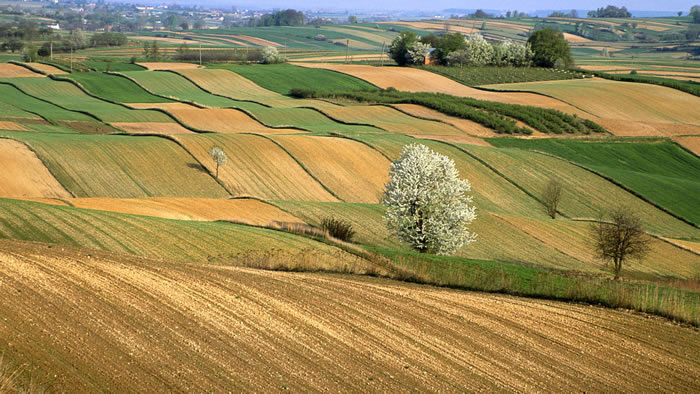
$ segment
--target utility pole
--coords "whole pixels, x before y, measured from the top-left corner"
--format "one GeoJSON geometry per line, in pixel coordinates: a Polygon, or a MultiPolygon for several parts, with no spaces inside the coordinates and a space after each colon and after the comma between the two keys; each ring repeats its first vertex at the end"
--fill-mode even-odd
{"type": "Polygon", "coordinates": [[[73,66],[73,49],[71,45],[70,56],[70,70],[72,74],[73,66]]]}
{"type": "Polygon", "coordinates": [[[53,62],[53,54],[52,45],[52,41],[50,41],[50,58],[53,62]]]}
{"type": "Polygon", "coordinates": [[[345,63],[348,63],[349,59],[349,40],[347,40],[346,45],[346,56],[345,63]]]}
{"type": "Polygon", "coordinates": [[[199,44],[199,64],[201,68],[202,65],[202,50],[201,41],[199,44]]]}
{"type": "Polygon", "coordinates": [[[383,44],[382,49],[380,55],[380,59],[381,63],[380,67],[383,67],[384,56],[385,50],[385,41],[383,41],[383,44]]]}

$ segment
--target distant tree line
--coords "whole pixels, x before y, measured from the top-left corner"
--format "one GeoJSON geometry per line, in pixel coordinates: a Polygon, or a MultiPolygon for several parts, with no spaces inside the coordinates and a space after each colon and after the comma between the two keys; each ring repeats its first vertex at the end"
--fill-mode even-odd
{"type": "Polygon", "coordinates": [[[449,33],[438,36],[431,34],[420,37],[409,31],[404,31],[392,42],[389,52],[391,57],[401,66],[426,64],[426,56],[430,56],[432,63],[450,66],[481,66],[485,65],[508,66],[529,66],[534,55],[529,46],[507,41],[492,43],[488,42],[478,33],[474,33],[466,38],[459,33],[449,33]]]}
{"type": "Polygon", "coordinates": [[[595,18],[628,18],[632,16],[624,6],[619,8],[611,5],[606,6],[608,7],[602,8],[598,8],[597,10],[588,12],[588,17],[595,18]]]}
{"type": "Polygon", "coordinates": [[[258,18],[251,19],[249,25],[254,27],[275,26],[297,26],[304,25],[306,21],[306,18],[303,12],[290,9],[278,11],[273,13],[265,14],[258,18]]]}

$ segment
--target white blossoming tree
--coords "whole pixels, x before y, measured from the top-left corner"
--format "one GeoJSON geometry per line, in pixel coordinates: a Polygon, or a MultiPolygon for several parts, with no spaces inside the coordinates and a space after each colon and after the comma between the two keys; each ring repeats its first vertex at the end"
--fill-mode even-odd
{"type": "Polygon", "coordinates": [[[216,166],[216,179],[218,179],[219,169],[220,166],[224,166],[227,162],[227,156],[223,150],[218,147],[214,147],[210,150],[209,154],[213,161],[215,162],[216,166]]]}
{"type": "Polygon", "coordinates": [[[466,179],[461,179],[453,161],[448,157],[432,151],[426,145],[412,144],[404,147],[399,158],[390,165],[390,179],[385,188],[385,193],[382,202],[386,209],[385,216],[389,230],[400,239],[422,253],[449,254],[453,253],[462,246],[476,240],[476,234],[468,232],[468,225],[476,218],[475,207],[472,203],[472,197],[465,194],[472,188],[466,179]]]}
{"type": "Polygon", "coordinates": [[[419,41],[415,41],[408,47],[406,55],[408,64],[415,64],[419,65],[425,63],[426,56],[427,56],[431,47],[429,44],[426,44],[419,41]]]}

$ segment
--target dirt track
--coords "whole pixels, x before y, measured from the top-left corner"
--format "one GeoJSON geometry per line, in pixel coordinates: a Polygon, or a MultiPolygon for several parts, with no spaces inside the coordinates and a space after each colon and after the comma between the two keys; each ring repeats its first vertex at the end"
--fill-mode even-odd
{"type": "Polygon", "coordinates": [[[273,391],[287,388],[299,391],[499,391],[666,391],[697,392],[700,388],[700,337],[695,329],[676,326],[663,319],[593,307],[433,288],[366,277],[272,272],[220,266],[172,264],[121,256],[0,240],[0,350],[13,361],[28,362],[27,371],[56,390],[79,391],[273,391]]]}

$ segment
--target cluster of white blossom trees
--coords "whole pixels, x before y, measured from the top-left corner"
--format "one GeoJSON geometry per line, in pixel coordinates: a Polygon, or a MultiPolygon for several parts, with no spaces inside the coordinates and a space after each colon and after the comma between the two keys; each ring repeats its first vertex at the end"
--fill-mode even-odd
{"type": "Polygon", "coordinates": [[[531,65],[534,54],[529,44],[524,45],[508,40],[496,43],[487,42],[481,34],[475,33],[465,37],[458,33],[444,35],[440,37],[432,35],[420,37],[411,32],[403,32],[393,41],[389,52],[393,59],[400,65],[409,65],[424,64],[429,52],[436,62],[444,65],[455,66],[483,66],[487,65],[523,67],[531,65]]]}

